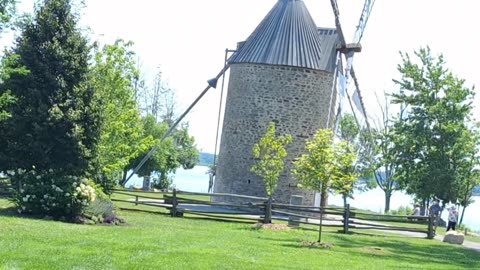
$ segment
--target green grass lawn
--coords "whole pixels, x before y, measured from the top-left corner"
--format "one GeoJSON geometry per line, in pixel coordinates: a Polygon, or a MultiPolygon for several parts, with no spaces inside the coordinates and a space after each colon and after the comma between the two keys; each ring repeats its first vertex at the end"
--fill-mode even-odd
{"type": "Polygon", "coordinates": [[[277,231],[252,229],[252,225],[180,218],[173,218],[161,215],[129,212],[121,212],[121,216],[127,219],[128,224],[124,226],[103,226],[77,225],[53,221],[30,219],[17,216],[7,209],[10,205],[6,200],[0,199],[0,269],[383,269],[480,269],[480,253],[457,246],[445,244],[438,241],[389,236],[346,235],[333,233],[324,233],[323,240],[334,245],[332,249],[311,248],[300,246],[301,242],[306,240],[313,241],[317,240],[317,232],[301,230],[277,231]]]}

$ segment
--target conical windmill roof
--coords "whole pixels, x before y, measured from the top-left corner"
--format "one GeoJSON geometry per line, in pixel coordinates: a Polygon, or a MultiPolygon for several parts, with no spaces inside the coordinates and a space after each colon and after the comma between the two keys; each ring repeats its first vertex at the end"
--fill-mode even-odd
{"type": "Polygon", "coordinates": [[[303,1],[301,0],[279,0],[277,3],[249,37],[231,58],[230,63],[251,63],[292,66],[321,70],[325,70],[325,63],[322,63],[322,40],[319,34],[316,26],[303,1]]]}

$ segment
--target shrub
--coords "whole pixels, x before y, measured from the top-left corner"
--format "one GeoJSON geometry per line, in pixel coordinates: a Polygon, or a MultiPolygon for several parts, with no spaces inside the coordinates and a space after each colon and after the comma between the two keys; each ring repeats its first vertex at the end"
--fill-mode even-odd
{"type": "Polygon", "coordinates": [[[154,178],[152,187],[157,189],[164,190],[172,190],[174,187],[173,183],[173,179],[170,177],[161,177],[157,178],[154,178]]]}
{"type": "Polygon", "coordinates": [[[28,171],[21,169],[7,172],[15,186],[21,187],[14,194],[13,200],[18,208],[18,212],[39,215],[46,215],[58,218],[72,218],[82,214],[90,202],[96,201],[97,193],[91,180],[84,177],[66,175],[62,175],[62,172],[56,172],[52,170],[46,171],[36,171],[35,169],[28,171]]]}
{"type": "Polygon", "coordinates": [[[111,217],[116,215],[115,211],[115,207],[113,203],[109,200],[106,198],[100,197],[94,201],[89,204],[85,211],[85,215],[89,217],[93,217],[104,218],[111,217]]]}

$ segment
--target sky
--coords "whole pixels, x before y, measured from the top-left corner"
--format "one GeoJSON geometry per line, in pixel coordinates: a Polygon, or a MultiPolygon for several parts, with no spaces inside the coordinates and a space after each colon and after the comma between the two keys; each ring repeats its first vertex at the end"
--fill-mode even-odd
{"type": "MultiPolygon", "coordinates": [[[[178,112],[182,113],[195,99],[206,86],[206,81],[219,73],[223,66],[226,48],[234,49],[237,42],[245,40],[275,4],[276,0],[102,0],[85,0],[85,7],[81,12],[82,27],[89,27],[90,38],[105,44],[120,38],[134,42],[134,50],[138,55],[144,77],[148,82],[160,69],[164,78],[175,91],[178,99],[178,112]]],[[[399,51],[412,53],[421,47],[429,46],[434,54],[443,54],[450,70],[456,75],[466,80],[466,86],[480,85],[477,65],[480,61],[480,55],[474,51],[480,42],[477,28],[480,23],[479,9],[480,1],[467,0],[377,0],[362,39],[362,52],[355,55],[354,65],[368,113],[374,115],[379,112],[375,94],[399,89],[392,83],[392,78],[400,78],[397,67],[401,60],[399,51]]],[[[218,113],[220,105],[220,81],[219,88],[210,90],[185,119],[189,122],[190,132],[196,139],[199,150],[214,153],[218,113]]],[[[363,6],[364,0],[338,0],[341,22],[347,41],[351,40],[363,6]]],[[[334,27],[334,17],[329,0],[304,0],[318,27],[334,27]]],[[[33,0],[21,0],[18,8],[22,11],[30,11],[33,5],[33,0]]],[[[478,88],[475,104],[475,116],[480,119],[480,94],[478,88]]],[[[225,96],[228,90],[225,86],[225,96]]]]}

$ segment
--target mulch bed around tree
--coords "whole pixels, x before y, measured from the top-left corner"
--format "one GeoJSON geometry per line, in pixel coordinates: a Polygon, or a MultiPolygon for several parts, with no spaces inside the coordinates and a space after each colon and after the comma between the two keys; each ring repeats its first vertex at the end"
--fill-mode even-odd
{"type": "Polygon", "coordinates": [[[333,244],[331,243],[318,242],[306,241],[302,241],[300,244],[300,245],[305,247],[320,248],[327,248],[329,249],[333,247],[333,244]]]}
{"type": "Polygon", "coordinates": [[[287,226],[289,225],[283,224],[269,224],[257,223],[253,226],[255,230],[256,229],[268,229],[278,231],[290,230],[291,228],[287,226]]]}

